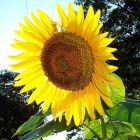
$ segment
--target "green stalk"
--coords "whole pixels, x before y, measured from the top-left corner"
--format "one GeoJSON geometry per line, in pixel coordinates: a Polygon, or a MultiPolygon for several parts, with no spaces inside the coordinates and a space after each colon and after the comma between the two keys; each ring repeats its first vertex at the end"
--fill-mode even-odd
{"type": "Polygon", "coordinates": [[[105,140],[107,140],[107,131],[105,122],[103,117],[101,115],[100,117],[101,124],[102,130],[102,138],[105,140]]]}

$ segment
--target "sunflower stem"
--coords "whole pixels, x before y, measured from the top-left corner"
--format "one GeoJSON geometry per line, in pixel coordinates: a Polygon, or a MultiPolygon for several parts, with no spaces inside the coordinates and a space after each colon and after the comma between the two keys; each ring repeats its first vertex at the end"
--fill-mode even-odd
{"type": "Polygon", "coordinates": [[[105,140],[107,140],[107,130],[105,122],[103,116],[100,116],[101,125],[102,129],[102,138],[105,140]]]}
{"type": "Polygon", "coordinates": [[[98,140],[102,140],[102,139],[94,130],[90,128],[87,124],[83,123],[83,125],[89,129],[98,140]]]}

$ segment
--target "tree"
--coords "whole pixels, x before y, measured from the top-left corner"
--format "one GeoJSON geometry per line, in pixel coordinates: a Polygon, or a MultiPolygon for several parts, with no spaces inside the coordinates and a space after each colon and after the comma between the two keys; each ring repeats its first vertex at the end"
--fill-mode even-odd
{"type": "Polygon", "coordinates": [[[101,21],[104,25],[101,32],[110,31],[110,36],[113,37],[117,36],[116,40],[111,44],[111,47],[115,47],[119,50],[115,53],[115,55],[118,59],[118,61],[114,62],[108,62],[116,65],[120,68],[117,70],[117,74],[121,76],[123,79],[124,83],[126,87],[127,96],[131,96],[131,98],[134,98],[139,99],[140,87],[140,39],[139,41],[140,35],[140,1],[138,0],[119,0],[121,1],[115,0],[75,0],[75,3],[79,5],[82,4],[84,8],[86,14],[89,4],[93,6],[95,11],[97,11],[97,9],[100,9],[102,14],[101,21]]]}
{"type": "Polygon", "coordinates": [[[17,88],[14,87],[14,79],[17,74],[7,70],[1,70],[0,73],[0,139],[5,139],[10,140],[8,139],[17,140],[17,137],[12,138],[12,137],[19,126],[29,119],[30,116],[34,114],[38,111],[38,108],[35,103],[31,105],[27,105],[26,98],[27,100],[28,94],[19,94],[19,89],[20,91],[21,87],[17,88]]]}

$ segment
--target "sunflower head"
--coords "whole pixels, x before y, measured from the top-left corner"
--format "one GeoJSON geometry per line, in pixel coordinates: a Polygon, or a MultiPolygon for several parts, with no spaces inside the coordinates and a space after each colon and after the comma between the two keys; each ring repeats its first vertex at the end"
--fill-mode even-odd
{"type": "Polygon", "coordinates": [[[91,47],[88,44],[84,39],[74,33],[66,32],[61,32],[52,36],[44,45],[41,56],[42,67],[46,75],[51,82],[58,87],[66,90],[73,91],[77,91],[82,89],[89,84],[89,83],[92,79],[93,67],[94,60],[91,47]]]}
{"type": "Polygon", "coordinates": [[[19,40],[15,39],[15,43],[11,46],[17,49],[22,50],[22,53],[15,56],[10,56],[12,59],[19,60],[19,62],[11,65],[13,69],[18,70],[22,69],[22,72],[15,78],[16,82],[15,86],[20,86],[25,85],[21,91],[21,92],[25,92],[32,89],[35,89],[32,94],[28,100],[28,103],[32,103],[34,100],[38,104],[43,103],[43,112],[47,111],[50,106],[54,117],[54,118],[59,117],[60,122],[63,114],[67,121],[67,125],[69,125],[73,116],[74,121],[77,126],[83,122],[85,117],[85,110],[86,110],[91,119],[96,119],[95,112],[96,110],[101,116],[105,115],[102,105],[101,100],[102,100],[110,107],[113,105],[110,97],[111,94],[106,85],[107,82],[111,85],[119,85],[120,83],[113,78],[112,74],[117,68],[117,67],[110,65],[105,61],[110,60],[116,60],[112,53],[117,50],[114,48],[107,47],[113,40],[113,38],[107,38],[108,32],[100,33],[100,29],[103,25],[98,23],[100,16],[100,9],[95,14],[92,6],[90,6],[84,19],[83,7],[79,5],[76,14],[73,8],[72,4],[68,3],[68,13],[66,14],[63,10],[61,6],[57,3],[57,8],[60,19],[60,21],[58,22],[53,21],[48,15],[41,10],[37,10],[37,14],[31,13],[32,19],[31,21],[28,17],[24,17],[25,24],[20,23],[21,30],[15,32],[22,38],[19,40]]]}

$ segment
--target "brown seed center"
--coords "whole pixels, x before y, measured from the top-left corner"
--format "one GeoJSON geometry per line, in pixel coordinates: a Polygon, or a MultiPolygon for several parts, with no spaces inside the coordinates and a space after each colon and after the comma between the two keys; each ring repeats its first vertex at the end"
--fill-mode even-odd
{"type": "Polygon", "coordinates": [[[91,47],[88,44],[84,39],[77,35],[73,33],[63,32],[56,34],[49,39],[44,45],[41,56],[42,67],[45,73],[45,74],[52,83],[58,87],[67,90],[77,91],[83,89],[84,89],[84,87],[88,85],[92,78],[94,59],[91,47]]]}
{"type": "Polygon", "coordinates": [[[59,56],[56,60],[56,66],[58,69],[58,71],[63,72],[68,71],[70,67],[69,64],[69,63],[63,56],[59,56]]]}

